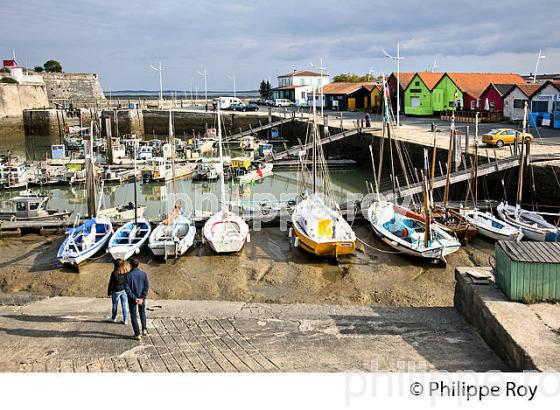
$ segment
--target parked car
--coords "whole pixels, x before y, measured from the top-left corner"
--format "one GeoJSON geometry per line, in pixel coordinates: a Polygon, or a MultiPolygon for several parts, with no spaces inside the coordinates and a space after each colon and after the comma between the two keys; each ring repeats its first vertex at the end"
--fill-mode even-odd
{"type": "Polygon", "coordinates": [[[229,107],[233,110],[236,111],[244,111],[242,112],[251,111],[258,111],[259,109],[257,105],[250,103],[246,104],[235,104],[229,107]]]}
{"type": "Polygon", "coordinates": [[[291,100],[285,99],[275,99],[274,102],[274,106],[279,107],[290,107],[294,105],[294,104],[291,100]]]}
{"type": "MultiPolygon", "coordinates": [[[[493,129],[487,133],[482,136],[482,142],[490,146],[502,147],[505,145],[509,145],[514,144],[516,139],[520,142],[522,142],[522,132],[512,129],[504,128],[499,129],[493,129]]],[[[523,141],[531,141],[535,138],[531,134],[525,133],[523,137],[523,141]]]]}

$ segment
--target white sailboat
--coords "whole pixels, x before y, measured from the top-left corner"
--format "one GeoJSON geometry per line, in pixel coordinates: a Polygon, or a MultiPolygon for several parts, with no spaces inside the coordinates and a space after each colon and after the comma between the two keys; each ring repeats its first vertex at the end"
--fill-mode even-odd
{"type": "MultiPolygon", "coordinates": [[[[556,226],[546,221],[544,217],[539,213],[522,209],[520,205],[522,200],[523,188],[523,180],[525,164],[525,158],[529,156],[528,153],[530,145],[530,141],[522,141],[521,146],[520,160],[518,182],[516,204],[511,206],[505,201],[501,202],[497,207],[498,216],[507,223],[519,229],[527,239],[535,241],[560,242],[560,229],[556,226]],[[527,155],[525,155],[525,146],[527,146],[527,155]]],[[[527,104],[525,102],[523,122],[523,136],[526,132],[527,104]]]]}
{"type": "MultiPolygon", "coordinates": [[[[313,130],[312,193],[304,192],[304,198],[296,205],[292,214],[292,231],[294,238],[294,245],[308,252],[318,256],[331,256],[336,257],[353,253],[355,249],[356,236],[350,225],[342,216],[333,196],[328,169],[323,154],[322,147],[318,142],[319,137],[316,120],[315,91],[313,97],[313,130]],[[324,192],[317,192],[319,167],[322,178],[324,192]]],[[[302,162],[302,171],[305,172],[304,167],[302,162]]]]}
{"type": "Polygon", "coordinates": [[[210,217],[206,222],[202,230],[203,237],[210,245],[213,250],[218,253],[230,253],[240,251],[245,243],[249,238],[249,228],[247,224],[241,217],[230,210],[226,203],[225,185],[223,169],[223,154],[221,124],[221,117],[220,104],[218,103],[217,112],[218,140],[220,164],[220,170],[221,210],[210,217]]]}
{"type": "Polygon", "coordinates": [[[86,152],[86,167],[87,175],[86,179],[88,195],[88,207],[91,218],[87,220],[82,224],[74,228],[68,229],[66,238],[59,248],[57,255],[57,259],[63,264],[68,265],[77,266],[96,254],[106,246],[112,234],[113,230],[111,221],[107,218],[98,216],[97,212],[99,208],[95,200],[95,169],[93,153],[93,145],[94,131],[92,122],[89,141],[84,141],[86,152]]]}
{"type": "MultiPolygon", "coordinates": [[[[186,216],[181,214],[180,204],[176,202],[174,211],[170,218],[160,223],[152,232],[149,238],[149,246],[155,256],[160,256],[166,259],[169,257],[177,257],[186,253],[189,248],[193,245],[195,239],[196,229],[194,222],[186,216]]],[[[177,194],[175,178],[175,150],[172,113],[170,110],[169,115],[169,138],[172,143],[171,163],[173,194],[174,198],[177,194]]]]}
{"type": "MultiPolygon", "coordinates": [[[[134,219],[126,223],[118,229],[110,239],[108,247],[108,251],[114,259],[126,260],[135,254],[139,253],[141,248],[147,241],[151,232],[151,225],[146,219],[138,217],[137,196],[137,181],[134,177],[134,219]]],[[[134,153],[134,169],[136,169],[136,153],[134,153]]]]}
{"type": "Polygon", "coordinates": [[[475,118],[475,156],[473,166],[473,175],[474,189],[473,198],[474,208],[468,209],[460,209],[459,212],[467,222],[476,227],[478,233],[491,239],[507,241],[520,241],[524,235],[519,228],[500,220],[490,213],[479,210],[476,206],[478,202],[478,112],[475,118]]]}

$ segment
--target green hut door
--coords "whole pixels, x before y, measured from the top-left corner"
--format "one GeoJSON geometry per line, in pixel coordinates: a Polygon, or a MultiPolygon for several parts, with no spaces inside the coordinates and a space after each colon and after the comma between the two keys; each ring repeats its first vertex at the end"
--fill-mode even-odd
{"type": "Polygon", "coordinates": [[[434,89],[433,92],[432,97],[432,101],[433,111],[442,111],[444,110],[443,103],[443,90],[439,89],[434,89]]]}

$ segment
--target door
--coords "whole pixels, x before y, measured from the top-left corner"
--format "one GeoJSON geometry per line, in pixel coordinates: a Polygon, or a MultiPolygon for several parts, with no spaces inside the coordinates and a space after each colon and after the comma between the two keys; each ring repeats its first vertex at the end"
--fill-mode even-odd
{"type": "Polygon", "coordinates": [[[443,111],[443,91],[439,89],[434,89],[433,92],[433,110],[436,111],[443,111]]]}
{"type": "Polygon", "coordinates": [[[356,101],[355,98],[348,98],[348,110],[355,110],[356,105],[356,101]]]}
{"type": "Polygon", "coordinates": [[[368,101],[368,97],[366,96],[364,96],[364,102],[363,105],[364,103],[363,107],[365,108],[368,108],[369,106],[368,101]]]}

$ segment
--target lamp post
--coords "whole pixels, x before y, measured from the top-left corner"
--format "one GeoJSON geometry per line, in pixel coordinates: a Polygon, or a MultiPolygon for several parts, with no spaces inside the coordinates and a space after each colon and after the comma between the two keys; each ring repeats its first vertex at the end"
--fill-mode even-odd
{"type": "Polygon", "coordinates": [[[533,78],[533,83],[536,83],[538,66],[539,66],[539,61],[542,59],[546,58],[546,56],[542,55],[542,50],[539,50],[539,52],[536,63],[535,70],[533,78]]]}
{"type": "Polygon", "coordinates": [[[208,75],[207,70],[205,67],[204,69],[201,73],[199,70],[198,74],[204,77],[205,95],[205,107],[206,111],[208,110],[208,106],[207,91],[207,77],[208,75]]]}
{"type": "Polygon", "coordinates": [[[320,92],[321,110],[321,117],[323,117],[323,108],[324,104],[323,97],[323,71],[327,69],[323,66],[323,61],[321,57],[320,61],[320,65],[318,68],[317,66],[310,62],[310,65],[316,69],[319,69],[320,73],[320,92]]]}
{"type": "Polygon", "coordinates": [[[234,73],[230,76],[229,74],[227,77],[232,80],[233,80],[233,96],[235,99],[236,95],[236,80],[235,73],[234,73]]]}
{"type": "Polygon", "coordinates": [[[396,126],[399,127],[400,125],[400,60],[404,58],[400,56],[400,43],[397,43],[397,54],[396,56],[392,56],[388,54],[385,50],[382,50],[385,56],[386,57],[397,61],[397,88],[396,92],[397,96],[397,103],[396,122],[396,126]]]}
{"type": "Polygon", "coordinates": [[[162,69],[161,59],[159,62],[159,67],[155,67],[152,65],[149,66],[154,70],[159,72],[160,94],[159,92],[159,95],[160,109],[163,109],[163,99],[162,80],[162,75],[163,67],[162,69]]]}

